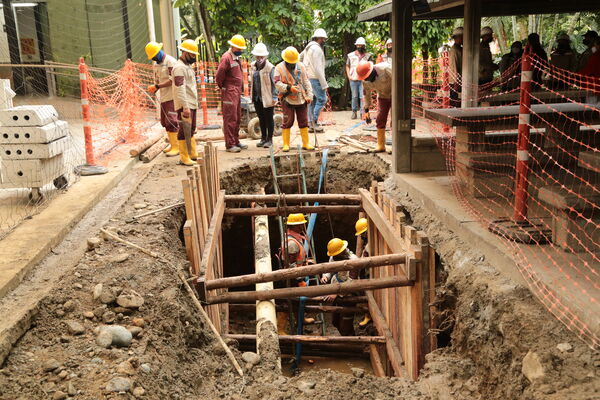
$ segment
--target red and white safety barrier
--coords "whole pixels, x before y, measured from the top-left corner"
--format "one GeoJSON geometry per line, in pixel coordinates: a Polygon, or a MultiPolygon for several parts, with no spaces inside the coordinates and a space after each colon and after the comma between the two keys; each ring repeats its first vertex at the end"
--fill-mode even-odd
{"type": "MultiPolygon", "coordinates": [[[[442,84],[441,88],[442,100],[442,108],[450,108],[450,94],[449,71],[449,54],[447,50],[442,51],[442,84]]],[[[445,133],[450,131],[449,125],[444,125],[443,130],[445,133]]]]}
{"type": "Polygon", "coordinates": [[[208,125],[208,107],[207,103],[206,84],[204,62],[200,60],[199,64],[199,70],[200,88],[201,102],[203,121],[204,126],[208,125]]]}
{"type": "Polygon", "coordinates": [[[249,96],[249,76],[248,63],[245,59],[242,63],[243,71],[244,92],[244,96],[249,96]]]}
{"type": "Polygon", "coordinates": [[[88,70],[83,57],[81,57],[79,61],[79,71],[80,83],[81,99],[82,113],[84,136],[85,145],[86,163],[89,165],[94,165],[95,163],[93,151],[92,135],[92,131],[90,119],[90,110],[88,90],[87,82],[88,70]]]}

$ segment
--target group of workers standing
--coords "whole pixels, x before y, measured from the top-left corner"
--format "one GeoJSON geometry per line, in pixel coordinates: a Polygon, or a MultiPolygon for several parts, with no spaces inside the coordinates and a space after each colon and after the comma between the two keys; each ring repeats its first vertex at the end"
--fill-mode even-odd
{"type": "MultiPolygon", "coordinates": [[[[278,257],[284,267],[291,268],[305,266],[315,261],[308,257],[305,245],[309,240],[306,229],[307,220],[302,213],[288,215],[286,223],[287,227],[286,233],[287,239],[278,252],[278,257]]],[[[359,271],[342,271],[335,273],[325,273],[319,277],[306,277],[296,278],[296,286],[302,287],[307,286],[312,278],[318,280],[318,284],[344,283],[359,278],[359,271]]],[[[349,260],[359,258],[348,247],[348,241],[333,237],[327,244],[327,254],[330,262],[349,260]]],[[[333,324],[343,336],[351,336],[355,334],[354,325],[354,314],[344,313],[334,313],[332,319],[333,324]]],[[[363,244],[360,253],[360,257],[369,256],[366,248],[367,240],[368,220],[360,217],[355,223],[356,237],[360,237],[363,244]]],[[[279,312],[277,316],[278,334],[286,334],[286,327],[289,316],[288,312],[279,312]]],[[[342,295],[332,294],[322,297],[323,302],[336,304],[338,298],[342,298],[342,295]]],[[[371,321],[368,312],[358,325],[365,326],[371,321]]],[[[314,319],[307,317],[302,321],[306,324],[314,323],[314,319]]]]}
{"type": "MultiPolygon", "coordinates": [[[[281,54],[282,61],[275,66],[268,60],[269,52],[265,43],[257,43],[251,52],[254,59],[250,65],[249,78],[249,92],[260,122],[261,138],[256,147],[270,148],[273,144],[274,124],[273,118],[275,106],[280,104],[283,114],[282,139],[284,153],[290,150],[292,124],[297,120],[303,150],[314,150],[309,141],[309,133],[320,133],[324,131],[319,122],[320,115],[327,102],[327,82],[325,72],[326,63],[324,49],[328,34],[320,28],[315,30],[312,39],[300,54],[294,46],[286,47],[281,54]]],[[[182,54],[178,60],[166,54],[161,43],[149,42],[145,48],[148,59],[156,62],[156,83],[148,87],[149,92],[159,94],[161,124],[167,132],[170,144],[164,151],[167,156],[180,156],[180,163],[187,166],[194,165],[197,158],[196,144],[193,138],[196,128],[196,115],[198,107],[198,97],[195,72],[192,66],[199,54],[197,44],[192,40],[184,40],[178,47],[182,54]],[[185,129],[191,129],[192,139],[186,138],[185,129]]],[[[347,55],[346,70],[352,94],[352,119],[357,119],[364,107],[363,118],[370,124],[369,108],[371,104],[371,89],[378,92],[379,109],[377,120],[378,142],[377,151],[385,151],[385,127],[391,103],[391,40],[386,41],[386,53],[379,56],[377,65],[370,61],[372,55],[366,52],[366,40],[360,36],[355,43],[355,50],[347,55]]],[[[241,97],[244,91],[243,69],[241,55],[247,47],[245,38],[235,34],[228,42],[230,47],[221,57],[216,73],[215,80],[221,95],[224,134],[226,151],[236,153],[249,148],[239,140],[241,116],[241,97]]]]}
{"type": "MultiPolygon", "coordinates": [[[[583,36],[583,43],[586,47],[585,51],[580,55],[571,47],[571,37],[566,33],[562,32],[557,35],[555,47],[549,58],[540,41],[540,36],[536,33],[529,34],[526,42],[537,60],[549,62],[550,66],[577,73],[594,77],[600,77],[600,40],[598,32],[589,30],[583,36]]],[[[481,38],[479,52],[479,85],[483,85],[492,81],[496,70],[503,76],[516,61],[520,60],[523,54],[523,43],[519,41],[512,42],[510,52],[503,55],[499,64],[493,62],[490,46],[493,40],[493,31],[491,27],[483,27],[480,32],[481,38]]],[[[451,105],[459,106],[458,101],[462,69],[463,27],[453,29],[452,38],[454,42],[449,51],[449,76],[451,88],[451,105]]],[[[518,86],[519,79],[513,79],[509,76],[504,76],[503,88],[512,89],[518,86]]],[[[538,70],[533,77],[533,81],[541,83],[543,79],[542,72],[538,70]]],[[[554,82],[553,87],[560,86],[559,82],[554,82]]],[[[521,71],[519,65],[516,71],[521,71]]]]}

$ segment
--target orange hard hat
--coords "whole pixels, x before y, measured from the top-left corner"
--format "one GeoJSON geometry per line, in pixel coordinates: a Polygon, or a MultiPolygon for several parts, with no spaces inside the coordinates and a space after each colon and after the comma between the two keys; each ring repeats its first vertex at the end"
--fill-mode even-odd
{"type": "Polygon", "coordinates": [[[359,80],[365,80],[370,75],[373,70],[373,63],[369,61],[360,61],[356,69],[357,75],[359,80]]]}

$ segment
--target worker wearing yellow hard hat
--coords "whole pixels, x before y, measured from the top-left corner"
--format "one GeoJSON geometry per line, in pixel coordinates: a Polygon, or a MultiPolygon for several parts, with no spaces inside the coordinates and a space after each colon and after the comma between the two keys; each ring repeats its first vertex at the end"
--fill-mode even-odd
{"type": "MultiPolygon", "coordinates": [[[[368,229],[368,222],[367,218],[359,218],[355,224],[355,236],[357,236],[357,254],[361,257],[368,257],[369,254],[367,249],[368,239],[367,233],[368,229]]],[[[359,326],[366,326],[371,320],[369,313],[366,313],[364,318],[359,324],[359,326]]],[[[351,277],[356,280],[359,276],[359,271],[351,273],[351,277]]]]}
{"type": "MultiPolygon", "coordinates": [[[[283,243],[278,252],[277,256],[281,263],[282,267],[286,267],[286,257],[289,269],[290,268],[308,265],[308,259],[304,244],[307,240],[306,231],[306,225],[307,221],[303,213],[293,213],[288,215],[286,222],[287,228],[286,232],[287,240],[287,248],[285,248],[283,243]]],[[[279,334],[286,334],[286,327],[289,316],[289,312],[277,312],[277,322],[279,334]]],[[[307,278],[296,278],[297,286],[307,286],[307,278]]],[[[314,323],[314,318],[305,317],[304,323],[309,324],[314,323]]]]}
{"type": "Polygon", "coordinates": [[[196,129],[196,114],[198,106],[198,100],[196,78],[194,70],[191,65],[195,62],[199,54],[197,45],[193,40],[187,39],[182,42],[178,47],[181,52],[181,55],[175,64],[172,71],[174,100],[174,104],[179,123],[179,128],[177,137],[178,141],[180,158],[180,163],[187,166],[195,165],[195,160],[197,157],[196,142],[193,136],[196,129]],[[191,139],[189,145],[189,149],[186,139],[185,129],[191,129],[191,139]]]}
{"type": "Polygon", "coordinates": [[[169,141],[169,146],[163,150],[166,156],[175,156],[179,155],[179,147],[177,138],[178,130],[178,122],[173,99],[172,76],[172,71],[177,61],[175,58],[165,53],[163,49],[163,44],[152,41],[145,46],[145,51],[148,59],[156,62],[155,67],[155,84],[148,86],[148,92],[153,93],[158,92],[158,97],[160,101],[160,120],[161,124],[167,133],[169,141]]]}
{"type": "Polygon", "coordinates": [[[240,142],[239,134],[241,118],[241,98],[243,91],[243,78],[242,61],[241,56],[246,48],[246,42],[243,36],[239,35],[234,35],[228,42],[230,47],[221,57],[215,78],[217,85],[221,90],[222,109],[223,121],[223,132],[225,140],[226,151],[236,153],[248,148],[248,146],[240,142]]]}
{"type": "Polygon", "coordinates": [[[291,129],[294,123],[295,118],[297,118],[302,142],[302,148],[306,150],[314,150],[313,146],[309,144],[308,128],[309,124],[308,115],[308,106],[312,100],[313,96],[312,87],[309,80],[305,66],[299,60],[299,54],[296,48],[290,46],[283,50],[281,54],[283,61],[278,64],[275,68],[274,77],[275,86],[279,94],[280,103],[284,116],[284,120],[282,128],[283,151],[286,152],[290,150],[291,129]]]}
{"type": "MultiPolygon", "coordinates": [[[[358,258],[348,247],[348,241],[338,238],[332,238],[327,245],[327,255],[330,256],[330,262],[335,261],[340,261],[356,259],[358,258]]],[[[333,325],[337,328],[341,335],[346,336],[350,336],[354,335],[354,326],[353,322],[354,318],[354,314],[341,314],[335,313],[332,318],[333,325]]],[[[341,271],[334,274],[328,273],[322,274],[321,283],[325,284],[329,282],[334,283],[343,283],[351,281],[353,279],[350,275],[350,271],[341,271]]],[[[324,301],[329,302],[335,302],[338,297],[344,297],[341,295],[332,294],[324,297],[324,301]]]]}

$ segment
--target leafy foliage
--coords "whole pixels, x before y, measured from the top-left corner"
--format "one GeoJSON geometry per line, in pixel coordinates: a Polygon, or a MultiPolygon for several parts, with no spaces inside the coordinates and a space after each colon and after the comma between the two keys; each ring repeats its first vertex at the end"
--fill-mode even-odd
{"type": "Polygon", "coordinates": [[[438,49],[448,39],[455,24],[455,20],[417,20],[413,22],[412,39],[413,57],[420,53],[425,59],[430,55],[436,55],[438,49]]]}

